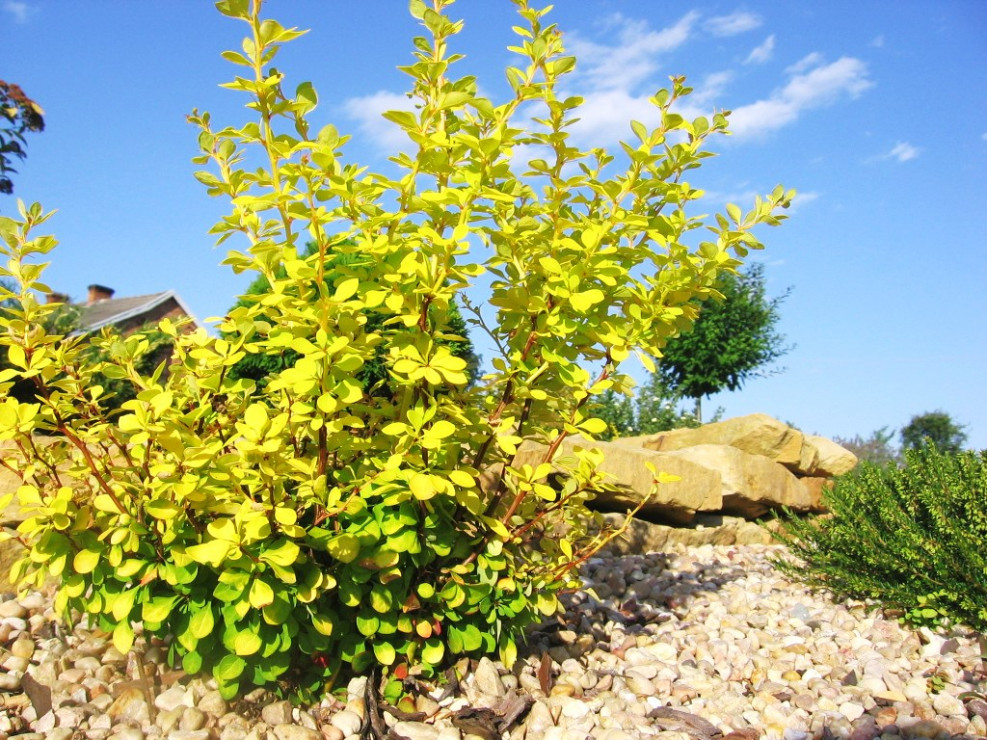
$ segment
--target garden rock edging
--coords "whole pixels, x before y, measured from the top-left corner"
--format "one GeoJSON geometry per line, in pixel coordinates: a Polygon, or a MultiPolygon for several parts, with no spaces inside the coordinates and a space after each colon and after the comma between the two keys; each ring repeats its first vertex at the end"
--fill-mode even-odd
{"type": "MultiPolygon", "coordinates": [[[[834,476],[845,474],[855,467],[858,458],[835,442],[815,435],[807,435],[767,415],[756,414],[724,420],[695,429],[682,429],[650,435],[617,439],[610,442],[591,441],[573,435],[561,443],[555,461],[564,465],[577,449],[597,449],[604,454],[599,470],[607,475],[614,489],[600,492],[592,505],[602,511],[624,513],[636,507],[650,492],[653,477],[647,465],[652,464],[657,471],[679,476],[678,481],[659,484],[654,495],[644,504],[639,515],[653,524],[677,527],[706,526],[696,519],[704,515],[755,520],[786,508],[798,513],[824,513],[822,495],[834,476]]],[[[514,466],[540,464],[548,447],[526,439],[515,458],[514,466]]],[[[766,532],[761,538],[721,541],[717,544],[765,543],[766,532]]],[[[686,536],[686,543],[704,544],[686,536]]]]}

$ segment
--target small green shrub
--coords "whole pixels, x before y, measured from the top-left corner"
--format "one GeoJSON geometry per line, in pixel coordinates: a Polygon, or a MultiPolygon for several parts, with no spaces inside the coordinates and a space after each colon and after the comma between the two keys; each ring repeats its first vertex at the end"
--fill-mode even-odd
{"type": "Polygon", "coordinates": [[[174,348],[170,365],[139,371],[152,343],[144,334],[100,339],[106,359],[91,365],[81,338],[48,333],[44,322],[53,309],[37,301],[45,259],[57,241],[37,233],[48,217],[39,204],[19,207],[19,219],[0,217],[0,276],[13,278],[15,290],[0,289],[17,306],[0,315],[0,339],[11,365],[0,373],[0,392],[25,379],[37,389],[33,400],[0,400],[0,441],[8,444],[1,463],[24,481],[16,494],[28,517],[14,534],[29,550],[10,576],[28,586],[59,578],[56,606],[69,617],[81,613],[109,632],[121,653],[133,647],[136,626],[169,642],[169,658],[190,673],[211,670],[225,697],[256,684],[317,691],[345,674],[379,665],[394,675],[415,666],[430,674],[459,656],[497,652],[510,665],[527,627],[559,609],[559,590],[580,586],[574,570],[607,540],[591,533],[587,501],[603,486],[599,453],[581,449],[568,462],[553,459],[568,435],[592,438],[606,427],[587,410],[593,398],[627,381],[618,366],[635,352],[651,367],[667,339],[696,318],[695,303],[758,242],[750,230],[778,223],[793,194],[778,187],[746,213],[732,203],[708,225],[712,241],[690,238],[706,221],[687,213],[703,194],[684,179],[706,156],[707,139],[726,130],[725,115],[687,120],[673,110],[690,91],[681,77],[651,99],[661,120],[653,130],[635,121],[619,168],[604,150],[581,151],[568,138],[582,100],[556,94],[574,63],[544,12],[518,0],[517,65],[506,70],[511,90],[502,104],[486,99],[474,78],[452,76],[457,55],[448,49],[463,25],[444,14],[450,0],[410,1],[424,28],[408,67],[415,109],[384,113],[410,140],[408,151],[393,156],[388,174],[371,172],[344,159],[345,139],[330,125],[312,132],[306,117],[319,101],[309,82],[288,91],[285,75],[271,65],[281,45],[303,33],[260,17],[260,0],[222,0],[216,7],[250,29],[240,50],[223,53],[240,73],[225,86],[245,96],[256,118],[241,127],[215,127],[206,112],[189,117],[200,128],[199,178],[211,195],[228,198],[232,208],[212,232],[239,245],[225,260],[235,271],[264,276],[271,290],[223,318],[220,338],[160,321],[174,348]],[[486,288],[472,317],[497,348],[491,372],[470,386],[467,361],[452,354],[449,312],[481,275],[486,288]],[[261,387],[229,372],[246,355],[269,355],[288,350],[299,356],[261,387]],[[383,346],[389,393],[371,394],[358,377],[383,346]],[[118,414],[109,415],[99,377],[126,382],[135,393],[118,414]],[[543,442],[548,450],[539,465],[511,465],[524,437],[543,442]],[[548,484],[554,462],[570,472],[561,491],[548,484]],[[326,274],[330,254],[343,258],[326,274]]]}
{"type": "Polygon", "coordinates": [[[929,625],[950,622],[966,624],[980,630],[987,629],[987,483],[987,452],[940,453],[932,444],[919,450],[906,450],[904,468],[863,463],[855,471],[837,479],[833,488],[823,494],[832,516],[813,520],[792,519],[779,537],[807,567],[782,558],[776,563],[784,572],[811,585],[828,589],[837,595],[876,600],[886,608],[904,612],[904,619],[915,625],[929,625]]]}

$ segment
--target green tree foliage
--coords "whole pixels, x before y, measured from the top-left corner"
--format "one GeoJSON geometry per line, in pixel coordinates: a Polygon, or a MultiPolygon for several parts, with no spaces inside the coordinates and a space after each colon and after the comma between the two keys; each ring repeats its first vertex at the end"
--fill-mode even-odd
{"type": "Polygon", "coordinates": [[[913,416],[909,422],[901,431],[902,448],[914,450],[931,443],[942,452],[957,452],[961,450],[966,441],[967,437],[963,430],[963,426],[955,422],[948,413],[941,411],[936,411],[913,416]]]}
{"type": "Polygon", "coordinates": [[[703,301],[699,316],[690,329],[670,340],[664,350],[658,369],[665,386],[696,401],[696,417],[701,420],[701,398],[723,390],[738,390],[747,380],[774,372],[765,368],[791,350],[784,343],[784,337],[775,330],[779,315],[779,307],[790,291],[772,299],[766,297],[763,265],[752,263],[742,274],[724,273],[716,285],[721,296],[703,301]]]}
{"type": "MultiPolygon", "coordinates": [[[[230,369],[230,376],[234,379],[244,378],[254,380],[260,388],[266,387],[267,379],[292,366],[300,356],[298,352],[288,348],[273,354],[247,354],[230,369]]],[[[451,303],[446,317],[447,325],[442,333],[448,334],[449,338],[441,339],[440,343],[449,348],[453,356],[463,359],[467,364],[466,371],[472,385],[478,378],[480,359],[475,353],[468,335],[466,322],[455,303],[451,303]]],[[[367,361],[358,373],[358,378],[365,388],[375,395],[387,395],[390,391],[387,382],[386,348],[381,344],[373,358],[367,361]]],[[[233,307],[248,307],[262,301],[270,293],[271,285],[266,276],[260,275],[250,283],[244,294],[233,307]]],[[[327,260],[325,280],[331,282],[339,276],[338,268],[353,267],[361,259],[354,255],[330,254],[327,260]]],[[[366,314],[368,331],[381,331],[387,314],[368,310],[366,314]]],[[[306,257],[311,257],[316,252],[316,245],[311,242],[306,247],[306,257]]],[[[276,273],[279,280],[287,277],[284,267],[278,267],[276,273]]]]}
{"type": "Polygon", "coordinates": [[[896,465],[901,462],[901,451],[893,444],[894,430],[889,431],[887,427],[883,427],[871,433],[869,437],[864,438],[859,435],[849,438],[834,437],[834,441],[855,455],[859,460],[882,466],[891,464],[896,465]]]}
{"type": "Polygon", "coordinates": [[[826,588],[838,595],[876,600],[881,606],[902,611],[906,619],[916,624],[936,624],[944,620],[968,625],[982,631],[987,629],[987,552],[982,545],[987,537],[987,452],[943,453],[929,445],[905,451],[905,467],[880,466],[865,461],[852,472],[835,480],[835,486],[822,494],[832,516],[813,520],[792,519],[781,538],[801,562],[783,559],[777,563],[786,573],[815,587],[826,588]]]}
{"type": "Polygon", "coordinates": [[[668,388],[658,373],[652,373],[646,384],[630,397],[612,389],[601,395],[593,407],[593,412],[607,423],[607,431],[600,435],[601,439],[651,434],[679,428],[694,428],[701,425],[694,413],[680,409],[684,398],[668,388]]]}
{"type": "MultiPolygon", "coordinates": [[[[44,329],[47,334],[54,336],[75,334],[86,342],[79,349],[81,360],[89,366],[98,366],[109,358],[102,342],[115,340],[112,331],[104,332],[102,341],[91,341],[93,337],[80,332],[79,311],[78,307],[69,303],[59,303],[44,317],[44,329]]],[[[153,326],[147,326],[142,328],[142,335],[149,341],[148,349],[137,364],[137,372],[146,376],[153,374],[156,368],[170,357],[172,346],[171,339],[153,326]]],[[[121,378],[110,378],[98,372],[92,376],[92,385],[101,389],[101,397],[105,410],[109,413],[119,410],[125,402],[135,398],[136,392],[133,384],[121,378]]],[[[37,400],[39,392],[44,392],[37,376],[16,378],[6,393],[22,403],[31,403],[37,400]]],[[[16,298],[8,297],[0,303],[0,314],[8,319],[15,318],[20,304],[16,298]]],[[[0,344],[0,372],[7,370],[16,372],[9,361],[7,347],[0,344]]],[[[15,285],[8,279],[0,278],[0,294],[12,296],[15,285]]]]}
{"type": "Polygon", "coordinates": [[[30,132],[39,132],[44,130],[43,110],[38,104],[26,96],[21,88],[17,85],[0,80],[0,193],[9,194],[13,193],[13,183],[8,174],[16,172],[11,163],[13,158],[24,159],[26,155],[24,134],[30,132]]]}
{"type": "Polygon", "coordinates": [[[607,426],[588,411],[594,398],[629,381],[620,364],[635,352],[649,365],[672,334],[697,315],[693,300],[710,295],[721,273],[758,244],[750,231],[778,221],[793,195],[779,187],[745,213],[734,205],[712,225],[712,238],[690,248],[686,235],[704,224],[687,212],[702,193],[684,181],[707,155],[708,138],[726,131],[725,115],[687,120],[673,110],[690,91],[681,77],[651,98],[659,121],[654,129],[634,121],[619,164],[603,149],[581,150],[567,137],[582,100],[558,95],[576,61],[564,53],[561,33],[524,0],[518,0],[516,64],[506,70],[511,92],[502,103],[485,99],[475,78],[455,76],[453,44],[463,24],[447,16],[448,0],[411,0],[412,13],[425,27],[407,67],[415,108],[384,113],[412,143],[384,175],[343,159],[344,138],[331,125],[312,132],[307,117],[319,100],[309,82],[294,87],[272,65],[281,46],[303,33],[260,17],[260,0],[221,0],[217,8],[249,29],[241,49],[223,54],[238,70],[226,87],[245,96],[255,118],[242,126],[214,125],[208,113],[191,114],[200,131],[199,179],[210,194],[230,199],[231,211],[213,228],[220,241],[236,237],[226,261],[235,271],[264,275],[271,287],[261,301],[233,309],[220,325],[221,338],[159,322],[175,343],[172,364],[145,376],[137,366],[151,346],[145,335],[94,338],[108,359],[87,365],[80,339],[47,334],[43,322],[52,309],[35,298],[54,237],[37,233],[48,217],[39,205],[20,206],[18,219],[0,218],[1,274],[16,279],[18,307],[0,319],[0,336],[12,366],[0,374],[0,391],[19,378],[37,378],[40,401],[0,400],[0,439],[10,446],[1,463],[24,481],[17,494],[27,517],[15,535],[29,550],[10,575],[27,587],[58,577],[57,611],[86,614],[126,654],[138,634],[167,640],[169,658],[190,673],[210,670],[225,697],[256,684],[322,690],[347,672],[412,665],[433,674],[460,656],[497,652],[511,665],[527,627],[558,612],[560,589],[580,587],[576,568],[607,542],[608,532],[596,534],[585,502],[604,486],[599,452],[583,449],[571,460],[554,459],[570,434],[592,439],[607,426]],[[483,275],[475,318],[497,349],[492,371],[471,388],[466,363],[443,343],[452,305],[483,275]],[[270,355],[287,349],[300,355],[262,388],[228,371],[248,354],[270,355]],[[94,374],[131,382],[136,395],[115,418],[107,414],[94,374]],[[391,396],[373,396],[357,378],[383,345],[391,396]],[[547,444],[539,465],[512,466],[522,436],[547,444]],[[329,279],[326,260],[334,253],[354,258],[329,279]],[[548,483],[555,463],[568,473],[561,490],[548,483]],[[48,445],[34,445],[35,434],[53,435],[48,445]],[[368,310],[387,317],[373,329],[368,310]]]}

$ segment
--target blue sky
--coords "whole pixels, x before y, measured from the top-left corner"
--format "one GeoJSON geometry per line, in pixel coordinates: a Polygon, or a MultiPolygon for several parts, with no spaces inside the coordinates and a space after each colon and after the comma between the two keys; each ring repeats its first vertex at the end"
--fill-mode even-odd
{"type": "MultiPolygon", "coordinates": [[[[712,0],[688,4],[611,0],[558,0],[551,16],[580,62],[567,87],[587,100],[576,135],[579,143],[612,146],[629,135],[628,120],[653,118],[646,101],[672,75],[686,75],[696,89],[688,113],[732,109],[734,136],[714,143],[719,154],[691,180],[707,191],[710,211],[731,200],[743,206],[781,182],[802,194],[784,226],[759,233],[767,248],[755,258],[764,263],[771,296],[792,287],[779,328],[796,348],[780,362],[785,371],[704,402],[706,410],[722,406],[728,416],[762,411],[814,433],[847,437],[904,425],[913,414],[942,409],[967,426],[970,447],[987,448],[987,403],[984,399],[987,269],[984,234],[987,139],[987,15],[980,0],[884,3],[838,0],[759,3],[712,0]]],[[[15,196],[60,212],[49,224],[61,242],[46,278],[53,288],[82,300],[90,282],[112,286],[120,297],[175,289],[200,319],[225,313],[248,280],[218,265],[225,254],[206,233],[227,207],[193,179],[197,132],[184,121],[192,107],[210,111],[218,123],[240,125],[248,119],[242,98],[217,86],[234,74],[219,52],[240,47],[241,24],[225,19],[205,0],[150,2],[0,0],[0,78],[16,83],[45,108],[47,129],[32,137],[15,181],[15,196]]],[[[313,29],[285,49],[277,64],[292,83],[311,80],[321,96],[313,124],[332,122],[355,137],[346,150],[351,160],[379,168],[392,147],[393,131],[378,113],[404,103],[405,80],[395,67],[410,60],[411,38],[419,32],[403,0],[348,2],[269,0],[266,13],[285,25],[313,29]]],[[[457,48],[469,56],[460,69],[477,75],[485,93],[501,96],[515,19],[508,0],[460,0],[452,12],[467,22],[457,48]]],[[[15,198],[0,195],[0,213],[13,214],[15,198]]]]}

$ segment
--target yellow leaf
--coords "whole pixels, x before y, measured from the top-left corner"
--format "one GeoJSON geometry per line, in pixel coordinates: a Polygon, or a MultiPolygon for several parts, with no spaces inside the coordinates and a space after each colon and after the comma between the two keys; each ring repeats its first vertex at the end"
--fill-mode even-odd
{"type": "Polygon", "coordinates": [[[259,609],[274,602],[274,593],[272,587],[259,578],[255,577],[252,583],[249,595],[249,600],[252,606],[259,609]]]}
{"type": "Polygon", "coordinates": [[[239,656],[246,656],[251,655],[259,651],[262,646],[262,639],[255,633],[247,631],[242,631],[237,633],[233,640],[233,646],[235,654],[239,656]]]}
{"type": "Polygon", "coordinates": [[[208,542],[186,548],[186,554],[196,562],[218,568],[222,565],[228,555],[233,547],[232,543],[222,540],[212,540],[208,542]]]}
{"type": "Polygon", "coordinates": [[[289,526],[294,525],[297,521],[297,512],[293,509],[286,507],[276,507],[274,511],[275,520],[282,525],[289,526]]]}
{"type": "Polygon", "coordinates": [[[590,435],[596,435],[604,433],[607,429],[607,424],[603,419],[592,417],[580,423],[579,428],[581,431],[590,435]]]}
{"type": "Polygon", "coordinates": [[[314,613],[312,616],[312,624],[318,632],[326,636],[331,636],[333,632],[333,623],[331,618],[320,613],[314,613]]]}
{"type": "Polygon", "coordinates": [[[330,393],[325,393],[318,398],[317,403],[319,410],[325,414],[332,414],[339,406],[339,401],[330,393]]]}
{"type": "Polygon", "coordinates": [[[129,653],[133,646],[134,640],[134,632],[128,620],[118,624],[114,630],[112,636],[112,641],[114,646],[121,654],[125,655],[129,653]]]}
{"type": "Polygon", "coordinates": [[[355,277],[343,280],[338,286],[331,300],[334,302],[342,302],[347,300],[357,293],[359,286],[359,279],[355,277]]]}
{"type": "Polygon", "coordinates": [[[594,305],[604,300],[605,296],[602,290],[594,288],[586,291],[572,294],[569,299],[572,306],[577,312],[582,313],[588,310],[594,305]]]}
{"type": "Polygon", "coordinates": [[[457,469],[449,472],[449,479],[456,485],[463,488],[471,488],[475,486],[475,480],[472,475],[462,470],[457,469]]]}
{"type": "Polygon", "coordinates": [[[429,476],[423,473],[415,472],[412,476],[409,482],[409,486],[416,499],[421,500],[426,500],[431,498],[437,493],[429,476]]]}
{"type": "Polygon", "coordinates": [[[86,574],[92,572],[98,564],[100,557],[100,551],[84,549],[77,552],[73,559],[73,568],[77,574],[86,574]]]}
{"type": "Polygon", "coordinates": [[[454,434],[456,430],[456,426],[447,420],[442,419],[436,422],[431,426],[427,432],[428,436],[440,439],[444,439],[454,434]]]}
{"type": "Polygon", "coordinates": [[[244,423],[251,429],[255,431],[259,434],[262,434],[268,422],[267,408],[265,404],[259,403],[254,403],[247,408],[243,416],[244,423]]]}

